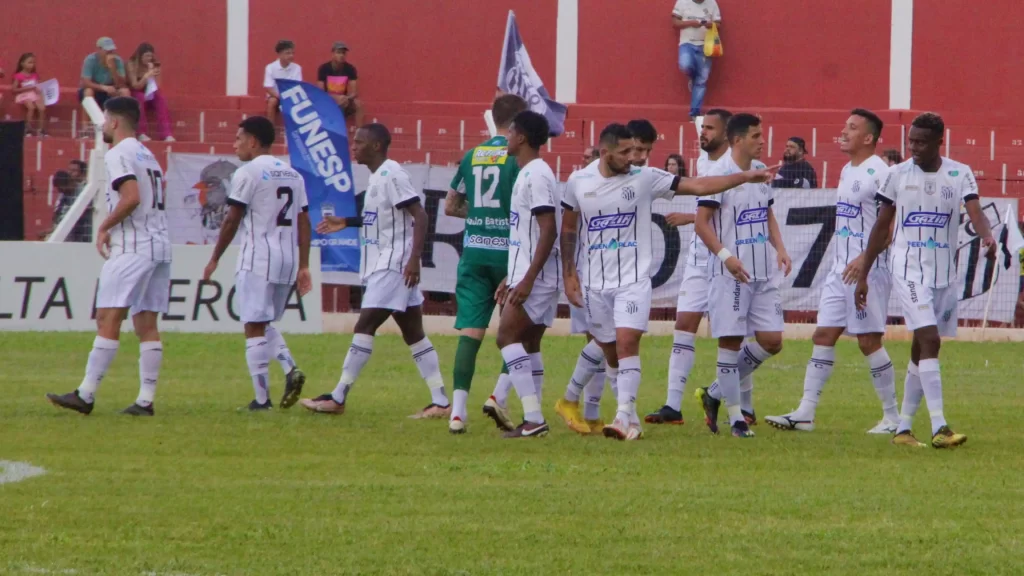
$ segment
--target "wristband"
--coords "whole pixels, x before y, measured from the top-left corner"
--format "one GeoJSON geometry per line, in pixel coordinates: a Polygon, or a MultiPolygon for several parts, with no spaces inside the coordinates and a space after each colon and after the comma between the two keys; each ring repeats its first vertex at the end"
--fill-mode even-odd
{"type": "Polygon", "coordinates": [[[733,255],[727,248],[723,247],[717,254],[717,257],[723,262],[733,255]]]}

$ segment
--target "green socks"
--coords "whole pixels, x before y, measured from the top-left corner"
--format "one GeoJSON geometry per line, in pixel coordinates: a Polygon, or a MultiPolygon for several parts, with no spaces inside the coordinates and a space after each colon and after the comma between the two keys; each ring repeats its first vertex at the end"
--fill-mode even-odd
{"type": "Polygon", "coordinates": [[[453,373],[454,389],[468,391],[470,390],[475,371],[476,360],[482,341],[466,336],[460,336],[458,342],[453,373]]]}

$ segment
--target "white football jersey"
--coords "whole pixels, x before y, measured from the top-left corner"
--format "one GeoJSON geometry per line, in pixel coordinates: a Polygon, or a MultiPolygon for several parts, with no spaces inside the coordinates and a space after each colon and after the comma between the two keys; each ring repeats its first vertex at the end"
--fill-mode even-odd
{"type": "MultiPolygon", "coordinates": [[[[540,213],[554,213],[556,220],[556,232],[561,224],[558,214],[560,202],[557,180],[548,164],[538,157],[522,167],[514,184],[511,200],[508,271],[508,285],[516,285],[523,279],[533,260],[536,246],[540,237],[540,231],[535,216],[540,213]]],[[[535,282],[535,286],[542,286],[556,289],[561,289],[559,250],[557,238],[545,264],[535,282]]]]}
{"type": "MultiPolygon", "coordinates": [[[[695,232],[691,234],[686,264],[700,268],[706,268],[710,253],[704,243],[695,232]]],[[[708,175],[713,167],[723,158],[731,154],[731,149],[727,149],[725,153],[717,160],[711,160],[707,152],[702,150],[696,162],[697,177],[703,177],[708,175]]]]}
{"type": "Polygon", "coordinates": [[[945,288],[957,280],[956,260],[960,207],[963,202],[978,198],[978,187],[971,168],[965,164],[943,157],[937,173],[926,173],[911,160],[892,167],[878,198],[896,206],[896,223],[894,241],[891,248],[890,270],[896,277],[932,288],[945,288]]]}
{"type": "Polygon", "coordinates": [[[279,284],[291,284],[295,282],[298,269],[298,236],[297,219],[300,212],[309,210],[304,181],[301,175],[286,164],[269,155],[262,155],[237,169],[232,177],[228,204],[244,207],[245,211],[240,230],[241,242],[236,270],[249,272],[265,278],[269,282],[279,284]]]}
{"type": "MultiPolygon", "coordinates": [[[[582,279],[586,274],[587,269],[586,265],[588,261],[586,247],[583,241],[585,237],[584,232],[584,224],[583,219],[578,217],[577,220],[577,232],[579,240],[577,244],[576,253],[573,255],[561,255],[564,257],[572,257],[575,263],[578,275],[582,279]]],[[[586,166],[572,173],[569,178],[571,180],[576,173],[580,172],[588,171],[591,173],[598,173],[598,168],[601,161],[595,160],[586,166]]]]}
{"type": "MultiPolygon", "coordinates": [[[[752,281],[768,281],[776,271],[775,250],[769,246],[768,213],[774,201],[774,191],[768,183],[747,183],[716,195],[700,198],[698,205],[717,209],[712,218],[713,229],[722,245],[741,261],[752,281]]],[[[711,170],[708,176],[721,176],[744,172],[736,165],[731,153],[723,156],[711,170]]],[[[711,276],[730,275],[723,262],[715,254],[708,258],[708,270],[711,276]]],[[[750,169],[763,169],[766,165],[754,159],[750,169]]]]}
{"type": "Polygon", "coordinates": [[[674,196],[679,177],[663,170],[650,167],[632,167],[628,173],[606,178],[598,170],[582,170],[573,174],[567,182],[563,206],[578,213],[584,225],[579,241],[586,252],[586,269],[580,280],[583,285],[598,290],[621,287],[648,279],[652,256],[652,204],[655,199],[670,199],[674,196]]]}
{"type": "Polygon", "coordinates": [[[388,159],[370,177],[364,199],[361,230],[363,250],[361,265],[363,279],[367,278],[375,271],[392,270],[402,273],[409,258],[412,246],[414,220],[404,208],[416,202],[425,205],[424,194],[414,188],[407,172],[397,162],[388,159]]]}
{"type": "MultiPolygon", "coordinates": [[[[889,169],[887,165],[880,157],[873,155],[857,166],[847,163],[842,170],[838,190],[836,209],[836,220],[834,236],[835,246],[834,272],[842,273],[848,264],[859,256],[865,249],[872,229],[876,221],[879,208],[878,195],[889,169]]],[[[888,249],[876,259],[875,268],[887,269],[888,249]]]]}
{"type": "Polygon", "coordinates": [[[105,153],[105,163],[109,185],[106,191],[106,203],[108,214],[114,210],[120,199],[119,189],[126,181],[136,181],[139,194],[139,204],[133,212],[121,222],[110,229],[110,256],[128,253],[138,254],[157,262],[165,263],[171,261],[171,247],[165,210],[164,179],[162,171],[153,154],[135,138],[126,138],[105,153]]]}

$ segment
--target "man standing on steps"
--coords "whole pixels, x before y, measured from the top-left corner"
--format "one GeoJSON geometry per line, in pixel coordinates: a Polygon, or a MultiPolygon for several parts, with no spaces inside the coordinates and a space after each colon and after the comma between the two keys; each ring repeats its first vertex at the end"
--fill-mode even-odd
{"type": "Polygon", "coordinates": [[[833,370],[835,358],[835,346],[844,331],[857,338],[860,349],[867,360],[875,389],[882,403],[883,419],[868,434],[894,434],[899,423],[893,365],[882,343],[892,282],[887,248],[868,273],[870,299],[865,310],[858,310],[854,301],[854,286],[864,264],[864,251],[880,208],[877,198],[889,170],[884,160],[874,154],[884,124],[874,113],[863,109],[854,109],[841,133],[840,149],[851,157],[841,173],[836,207],[835,258],[821,295],[817,316],[818,324],[813,336],[814,347],[806,369],[803,397],[797,410],[781,416],[768,416],[764,419],[772,426],[784,430],[810,431],[814,429],[816,410],[820,395],[833,370]]]}
{"type": "MultiPolygon", "coordinates": [[[[512,189],[519,171],[518,163],[509,155],[506,132],[517,114],[528,108],[526,102],[517,95],[507,94],[496,98],[492,105],[492,113],[498,134],[468,151],[463,158],[453,179],[445,201],[445,215],[466,220],[462,254],[457,271],[456,288],[457,309],[455,327],[460,333],[453,370],[453,405],[449,426],[451,433],[462,433],[465,429],[468,415],[466,405],[475,371],[477,356],[495,307],[495,294],[507,274],[510,203],[512,189]]],[[[492,410],[503,414],[509,386],[504,373],[500,378],[498,397],[487,400],[492,410]]],[[[503,428],[511,430],[512,420],[506,416],[503,428]]]]}
{"type": "MultiPolygon", "coordinates": [[[[684,424],[684,419],[681,410],[682,399],[685,393],[685,387],[694,363],[696,334],[703,316],[708,312],[709,280],[707,269],[708,250],[695,231],[691,237],[686,259],[684,275],[677,302],[677,313],[672,351],[669,360],[669,377],[666,403],[658,410],[645,416],[645,422],[653,424],[684,424]]],[[[726,134],[726,125],[732,113],[721,109],[712,109],[705,114],[701,128],[700,145],[703,152],[697,162],[697,176],[705,176],[730,149],[726,134]]],[[[695,215],[674,213],[667,216],[670,225],[681,225],[693,223],[695,215]]]]}

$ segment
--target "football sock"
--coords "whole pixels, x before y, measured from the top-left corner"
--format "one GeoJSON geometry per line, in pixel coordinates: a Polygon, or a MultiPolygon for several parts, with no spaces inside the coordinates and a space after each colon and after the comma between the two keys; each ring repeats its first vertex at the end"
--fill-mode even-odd
{"type": "Polygon", "coordinates": [[[606,374],[606,364],[602,362],[594,376],[590,380],[584,389],[584,418],[587,420],[597,420],[600,415],[600,404],[605,386],[606,374]]]}
{"type": "Polygon", "coordinates": [[[872,377],[872,382],[876,392],[882,404],[885,419],[891,421],[899,421],[899,414],[897,410],[897,402],[895,380],[895,370],[889,356],[884,348],[881,348],[867,357],[872,377]]]}
{"type": "Polygon", "coordinates": [[[940,366],[937,358],[931,359],[922,359],[919,364],[919,376],[931,420],[933,436],[942,426],[947,425],[943,412],[943,402],[940,366]]]}
{"type": "Polygon", "coordinates": [[[94,395],[111,364],[116,356],[120,341],[97,336],[94,339],[93,347],[89,355],[84,378],[78,389],[79,396],[86,402],[90,403],[94,402],[94,395]]]}
{"type": "Polygon", "coordinates": [[[821,346],[815,345],[806,367],[804,383],[803,396],[794,415],[803,419],[814,420],[816,411],[816,407],[823,389],[834,370],[835,348],[831,346],[821,346]]]}
{"type": "Polygon", "coordinates": [[[468,395],[468,391],[461,389],[455,389],[453,392],[453,408],[450,419],[459,418],[464,422],[467,420],[467,410],[466,408],[468,395]]]}
{"type": "Polygon", "coordinates": [[[482,341],[466,336],[459,336],[453,371],[453,385],[455,390],[469,391],[474,377],[476,361],[482,341]]]}
{"type": "Polygon", "coordinates": [[[743,421],[740,393],[740,369],[737,363],[741,352],[719,348],[717,362],[719,387],[727,406],[730,424],[734,424],[739,421],[743,421]]]}
{"type": "Polygon", "coordinates": [[[908,365],[905,381],[903,404],[901,409],[900,420],[897,433],[911,430],[912,426],[912,421],[919,407],[923,394],[923,390],[919,372],[918,366],[911,361],[908,365]]]}
{"type": "Polygon", "coordinates": [[[276,358],[285,374],[289,373],[297,366],[286,343],[280,332],[273,326],[268,324],[265,330],[265,335],[271,351],[272,355],[276,358]]]}
{"type": "Polygon", "coordinates": [[[420,373],[431,392],[432,403],[445,408],[450,404],[445,392],[444,383],[440,371],[438,356],[429,338],[424,339],[410,346],[410,351],[420,373]]]}
{"type": "Polygon", "coordinates": [[[335,402],[339,404],[344,404],[348,393],[372,354],[374,335],[354,334],[343,364],[341,377],[331,395],[335,402]]]}
{"type": "Polygon", "coordinates": [[[578,402],[583,389],[592,378],[604,361],[605,357],[599,344],[595,341],[590,341],[579,354],[570,382],[567,387],[564,398],[568,401],[573,402],[578,402]]]}
{"type": "Polygon", "coordinates": [[[673,347],[669,363],[668,389],[666,405],[677,411],[681,410],[682,399],[685,393],[686,383],[694,363],[695,353],[695,342],[696,334],[675,329],[673,347]]]}
{"type": "Polygon", "coordinates": [[[492,395],[499,406],[503,408],[507,408],[507,400],[509,392],[512,387],[512,383],[507,366],[503,361],[501,372],[498,378],[492,395]]]}
{"type": "Polygon", "coordinates": [[[535,386],[538,402],[543,402],[544,370],[542,355],[542,353],[538,352],[529,354],[530,358],[532,371],[532,376],[535,386]]]}
{"type": "Polygon", "coordinates": [[[532,371],[532,365],[529,357],[521,343],[513,343],[501,349],[502,356],[509,369],[509,376],[523,405],[525,421],[533,423],[543,423],[544,419],[540,409],[540,402],[536,395],[536,387],[533,380],[532,371]]]}
{"type": "Polygon", "coordinates": [[[256,402],[261,405],[267,403],[269,392],[269,362],[271,355],[269,346],[265,337],[246,338],[246,359],[254,390],[256,402]]]}
{"type": "Polygon", "coordinates": [[[162,360],[162,343],[158,341],[140,342],[140,357],[139,361],[140,387],[139,393],[135,403],[146,408],[153,404],[162,360]]]}
{"type": "Polygon", "coordinates": [[[618,376],[617,412],[616,417],[626,423],[633,423],[636,418],[635,411],[636,394],[638,390],[641,378],[641,363],[639,355],[619,359],[618,376]]]}

